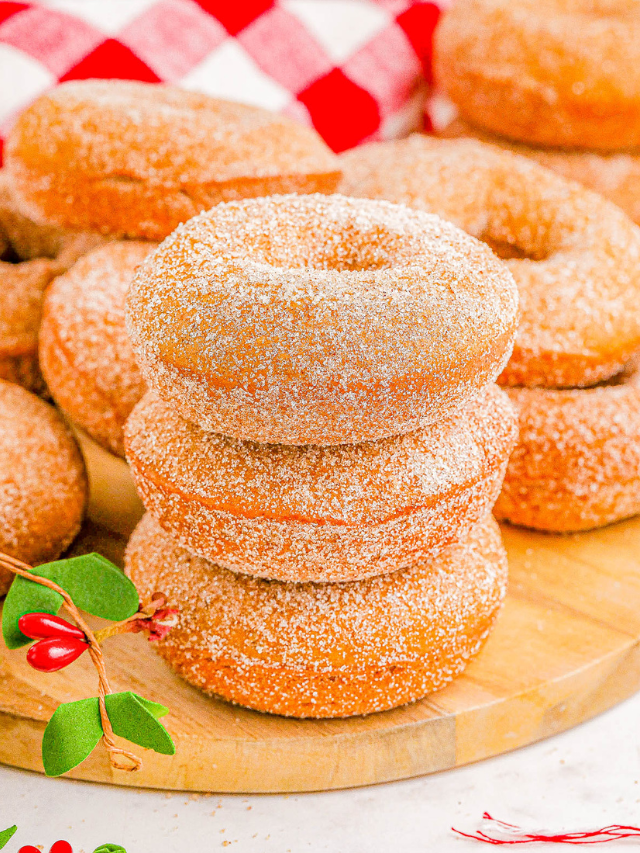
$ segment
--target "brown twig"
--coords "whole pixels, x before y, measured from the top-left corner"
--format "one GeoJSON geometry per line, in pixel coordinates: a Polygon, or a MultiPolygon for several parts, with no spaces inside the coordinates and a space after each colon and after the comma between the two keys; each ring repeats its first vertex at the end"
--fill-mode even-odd
{"type": "MultiPolygon", "coordinates": [[[[108,680],[102,650],[96,636],[81,614],[68,593],[56,583],[33,573],[29,565],[0,552],[0,565],[17,575],[44,586],[61,595],[67,609],[78,626],[85,634],[89,647],[90,656],[98,675],[99,685],[99,707],[103,733],[103,740],[109,755],[110,762],[113,768],[129,772],[141,769],[142,762],[136,755],[117,746],[113,729],[107,713],[105,697],[112,692],[108,680]]],[[[139,612],[129,619],[140,618],[139,612]]]]}
{"type": "Polygon", "coordinates": [[[139,623],[152,620],[156,613],[160,610],[166,608],[166,595],[155,592],[150,601],[140,607],[136,613],[126,619],[119,622],[115,622],[100,630],[95,633],[95,638],[100,645],[107,639],[115,635],[131,632],[133,627],[133,623],[139,623]]]}

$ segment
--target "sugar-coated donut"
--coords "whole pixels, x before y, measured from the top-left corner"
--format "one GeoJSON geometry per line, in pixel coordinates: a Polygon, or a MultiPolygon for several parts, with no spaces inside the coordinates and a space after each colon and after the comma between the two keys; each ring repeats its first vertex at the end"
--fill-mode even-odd
{"type": "Polygon", "coordinates": [[[507,391],[519,413],[520,439],[509,463],[502,491],[495,508],[497,518],[522,526],[549,531],[566,532],[596,528],[640,513],[640,362],[634,358],[621,374],[607,384],[588,389],[566,390],[513,388],[507,391]]]}
{"type": "Polygon", "coordinates": [[[442,138],[473,137],[530,158],[570,180],[576,181],[595,191],[616,204],[636,223],[640,223],[640,148],[634,150],[611,152],[542,148],[515,142],[487,133],[457,118],[437,134],[442,138]]]}
{"type": "Polygon", "coordinates": [[[179,623],[164,640],[154,644],[162,656],[183,678],[205,691],[256,710],[296,717],[342,717],[389,709],[416,700],[443,686],[463,670],[492,628],[505,593],[508,565],[497,524],[489,515],[472,530],[464,543],[447,548],[436,557],[399,572],[345,584],[288,584],[236,574],[190,554],[173,542],[148,513],[134,532],[126,552],[126,569],[143,599],[159,589],[180,607],[179,623]]]}
{"type": "Polygon", "coordinates": [[[446,416],[498,375],[509,357],[516,327],[517,291],[509,271],[486,247],[439,218],[384,202],[314,194],[280,196],[223,204],[181,226],[139,267],[128,294],[127,325],[140,368],[149,385],[186,418],[213,432],[260,442],[327,445],[368,441],[407,432],[446,416]]]}
{"type": "Polygon", "coordinates": [[[170,406],[149,393],[135,408],[126,426],[127,456],[137,488],[146,507],[169,534],[191,552],[230,569],[282,581],[342,582],[392,571],[433,556],[445,546],[464,539],[470,528],[489,512],[496,499],[517,434],[515,415],[504,393],[492,385],[455,416],[409,434],[363,444],[323,447],[256,444],[209,433],[179,417],[170,406]]]}
{"type": "Polygon", "coordinates": [[[82,257],[66,274],[57,278],[46,291],[39,345],[41,368],[52,396],[73,422],[82,428],[100,445],[116,455],[124,456],[123,426],[132,409],[145,392],[145,384],[138,369],[126,331],[124,315],[126,294],[136,268],[156,246],[152,243],[126,241],[109,243],[82,257]]]}
{"type": "Polygon", "coordinates": [[[70,81],[41,96],[19,117],[6,142],[6,162],[16,194],[25,213],[35,220],[122,236],[159,240],[172,232],[178,224],[221,201],[286,192],[333,192],[340,176],[337,159],[313,129],[260,108],[217,99],[172,87],[117,80],[70,81]]]}
{"type": "Polygon", "coordinates": [[[457,0],[436,28],[434,48],[435,76],[469,122],[510,139],[539,145],[600,150],[615,150],[640,146],[640,5],[634,0],[457,0]]]}
{"type": "MultiPolygon", "coordinates": [[[[57,558],[71,542],[80,529],[87,501],[88,485],[82,456],[68,428],[54,408],[19,386],[0,379],[0,551],[32,565],[57,558]]],[[[13,577],[7,570],[0,569],[0,595],[5,593],[13,577]]]]}
{"type": "Polygon", "coordinates": [[[0,170],[0,378],[20,384],[33,392],[44,393],[45,387],[38,363],[37,345],[44,290],[53,278],[72,265],[77,258],[104,240],[96,235],[64,231],[58,228],[36,225],[18,212],[10,192],[5,170],[0,170]]]}
{"type": "Polygon", "coordinates": [[[353,195],[387,199],[440,214],[486,242],[506,260],[520,291],[520,321],[512,358],[498,381],[508,385],[559,387],[588,387],[617,373],[640,345],[640,229],[618,208],[601,197],[527,159],[472,139],[444,140],[415,135],[405,140],[363,146],[343,155],[343,192],[353,195]]]}

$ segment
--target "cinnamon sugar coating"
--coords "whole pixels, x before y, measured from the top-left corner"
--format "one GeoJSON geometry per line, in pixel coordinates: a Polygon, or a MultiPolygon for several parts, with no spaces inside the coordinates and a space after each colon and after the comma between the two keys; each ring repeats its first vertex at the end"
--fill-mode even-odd
{"type": "Polygon", "coordinates": [[[472,139],[444,140],[415,135],[403,141],[365,145],[342,156],[345,177],[341,189],[351,195],[387,199],[444,216],[491,246],[502,256],[515,279],[520,293],[520,321],[513,354],[499,381],[508,385],[559,387],[590,386],[617,373],[640,345],[640,229],[613,204],[529,160],[472,139]]]}
{"type": "Polygon", "coordinates": [[[124,315],[126,294],[136,268],[157,244],[127,241],[109,243],[84,256],[64,275],[57,278],[48,289],[45,299],[39,346],[41,367],[52,396],[74,423],[82,428],[100,445],[116,455],[124,456],[123,435],[124,423],[134,406],[145,392],[145,384],[138,369],[126,331],[124,315]]]}
{"type": "Polygon", "coordinates": [[[574,149],[542,148],[514,142],[491,134],[472,126],[458,118],[437,134],[442,138],[474,138],[529,158],[570,180],[576,181],[603,196],[617,205],[636,223],[640,225],[640,148],[623,151],[603,152],[574,149]]]}
{"type": "MultiPolygon", "coordinates": [[[[71,542],[80,529],[88,497],[88,485],[82,456],[67,426],[54,408],[17,385],[0,380],[0,551],[33,565],[57,558],[71,542]]],[[[13,577],[8,571],[0,569],[0,595],[5,593],[13,577]]]]}
{"type": "Polygon", "coordinates": [[[168,86],[116,80],[92,80],[67,82],[39,97],[17,120],[6,143],[6,163],[24,213],[35,220],[122,236],[159,240],[171,233],[178,224],[221,201],[286,192],[333,192],[340,176],[337,159],[314,130],[262,109],[168,86]]]}
{"type": "Polygon", "coordinates": [[[157,519],[161,527],[189,551],[235,571],[286,581],[336,582],[359,579],[391,571],[435,555],[444,547],[465,538],[470,528],[489,512],[498,494],[509,455],[516,442],[516,419],[505,394],[492,385],[454,417],[409,434],[365,444],[328,447],[263,445],[208,433],[179,417],[170,406],[149,393],[135,409],[126,425],[126,448],[133,478],[147,510],[157,519]]]}
{"type": "Polygon", "coordinates": [[[140,367],[150,387],[184,417],[211,431],[258,442],[326,445],[370,441],[411,431],[448,415],[499,374],[509,356],[515,331],[518,292],[508,271],[485,246],[439,218],[384,202],[317,195],[281,196],[223,204],[181,226],[138,268],[127,298],[127,326],[140,367]]]}
{"type": "Polygon", "coordinates": [[[19,213],[11,193],[5,170],[0,170],[0,378],[17,383],[36,393],[44,393],[45,386],[38,362],[37,345],[44,291],[53,278],[67,269],[84,253],[104,240],[98,236],[87,233],[68,232],[54,227],[37,225],[19,213]]]}
{"type": "Polygon", "coordinates": [[[148,513],[133,533],[126,552],[126,570],[143,598],[160,589],[180,608],[179,624],[155,647],[180,676],[201,689],[250,708],[295,717],[341,717],[389,709],[416,700],[446,684],[464,669],[492,628],[506,591],[507,561],[497,524],[490,515],[474,528],[463,543],[445,549],[435,558],[394,573],[345,584],[288,584],[236,574],[190,554],[173,542],[148,513]]]}
{"type": "Polygon", "coordinates": [[[558,532],[586,530],[602,526],[640,513],[640,362],[635,358],[625,371],[608,384],[589,389],[565,390],[513,388],[507,391],[519,414],[520,436],[518,444],[510,459],[502,491],[495,508],[497,518],[527,527],[558,532]]]}
{"type": "Polygon", "coordinates": [[[536,145],[601,150],[615,150],[640,146],[640,7],[636,0],[468,0],[458,0],[444,16],[435,32],[434,51],[435,74],[439,85],[445,89],[466,120],[495,134],[536,145]]]}

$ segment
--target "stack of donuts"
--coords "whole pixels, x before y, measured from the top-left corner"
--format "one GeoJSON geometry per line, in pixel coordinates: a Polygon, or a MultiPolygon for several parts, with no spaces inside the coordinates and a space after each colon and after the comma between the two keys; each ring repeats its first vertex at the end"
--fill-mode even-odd
{"type": "Polygon", "coordinates": [[[499,379],[519,411],[520,435],[495,510],[497,517],[523,526],[552,531],[572,531],[596,527],[640,512],[640,385],[634,355],[640,346],[640,229],[613,203],[523,157],[476,140],[439,140],[422,135],[395,142],[370,144],[343,155],[343,191],[354,196],[387,199],[441,215],[490,245],[514,275],[520,294],[519,328],[512,357],[499,379]]]}
{"type": "Polygon", "coordinates": [[[441,22],[435,34],[434,62],[437,81],[454,103],[461,117],[443,132],[449,136],[473,136],[534,159],[566,177],[582,183],[618,204],[635,222],[640,222],[640,6],[633,0],[457,0],[441,22]]]}
{"type": "Polygon", "coordinates": [[[134,409],[125,426],[125,453],[147,512],[127,546],[127,570],[144,597],[159,587],[181,606],[180,623],[159,646],[160,653],[187,680],[206,691],[258,710],[298,717],[336,717],[384,710],[422,697],[459,674],[491,630],[505,592],[507,561],[491,512],[516,435],[516,417],[505,395],[493,383],[509,358],[516,326],[517,292],[511,274],[486,246],[439,218],[385,202],[316,195],[283,195],[221,204],[181,225],[136,270],[127,298],[127,329],[149,392],[134,409]]]}
{"type": "Polygon", "coordinates": [[[164,87],[118,82],[68,83],[38,99],[18,120],[7,143],[6,161],[13,194],[23,214],[42,224],[100,235],[107,242],[85,255],[47,289],[40,335],[40,363],[52,395],[66,414],[112,454],[125,455],[147,512],[131,538],[126,566],[144,598],[160,588],[181,608],[180,622],[158,648],[180,675],[207,691],[255,709],[300,717],[335,717],[387,709],[422,697],[458,674],[488,636],[506,591],[506,557],[492,511],[517,434],[515,410],[494,383],[511,355],[517,318],[517,291],[511,274],[486,246],[436,217],[385,202],[330,195],[340,179],[340,164],[313,131],[266,112],[164,87]]]}

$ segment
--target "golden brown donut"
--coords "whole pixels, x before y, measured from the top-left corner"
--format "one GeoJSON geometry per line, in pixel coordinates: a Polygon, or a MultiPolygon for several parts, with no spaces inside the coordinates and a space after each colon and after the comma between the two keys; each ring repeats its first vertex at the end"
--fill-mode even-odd
{"type": "Polygon", "coordinates": [[[58,228],[36,225],[18,212],[10,192],[5,170],[0,170],[0,378],[20,384],[33,392],[44,393],[45,387],[38,363],[37,342],[40,323],[44,290],[53,278],[71,266],[77,258],[104,239],[95,234],[63,231],[58,228]]]}
{"type": "Polygon", "coordinates": [[[22,209],[31,218],[68,227],[95,230],[107,234],[159,240],[171,233],[180,223],[221,201],[286,192],[333,192],[340,176],[337,159],[313,129],[262,109],[172,87],[117,80],[92,80],[67,82],[39,97],[18,119],[6,140],[6,164],[22,209]]]}
{"type": "Polygon", "coordinates": [[[369,441],[411,431],[451,413],[498,375],[509,356],[515,332],[518,293],[507,268],[484,246],[438,218],[384,202],[314,194],[280,196],[223,204],[183,225],[144,262],[133,279],[127,302],[127,325],[139,366],[150,387],[186,418],[213,432],[259,442],[326,445],[369,441]]]}
{"type": "Polygon", "coordinates": [[[444,140],[415,135],[405,140],[362,146],[341,157],[345,174],[341,190],[352,195],[386,199],[440,214],[489,244],[505,260],[516,281],[520,295],[520,322],[512,357],[498,381],[509,386],[579,387],[592,385],[617,373],[640,345],[640,229],[613,204],[527,159],[472,139],[444,140]]]}
{"type": "Polygon", "coordinates": [[[471,527],[489,512],[497,497],[509,455],[517,440],[516,419],[504,393],[492,385],[454,417],[409,434],[363,444],[323,447],[256,444],[209,433],[179,417],[170,406],[149,393],[130,415],[125,434],[127,456],[137,488],[145,506],[167,533],[191,552],[235,571],[283,581],[343,582],[396,570],[433,556],[449,544],[463,540],[471,527]]]}
{"type": "MultiPolygon", "coordinates": [[[[68,428],[54,408],[17,385],[0,380],[0,551],[32,565],[55,559],[63,552],[79,531],[87,502],[88,485],[82,456],[68,428]]],[[[8,571],[0,569],[0,595],[5,593],[13,577],[8,571]]]]}
{"type": "Polygon", "coordinates": [[[576,181],[593,190],[618,205],[635,223],[640,223],[640,149],[615,152],[605,152],[541,148],[513,142],[485,132],[457,118],[437,135],[443,138],[473,137],[530,158],[570,180],[576,181]]]}
{"type": "Polygon", "coordinates": [[[124,313],[126,294],[136,268],[156,246],[152,243],[126,241],[109,243],[82,257],[66,274],[57,278],[48,289],[45,298],[39,345],[41,368],[53,398],[75,424],[81,427],[100,445],[116,455],[124,456],[123,427],[128,415],[145,392],[145,384],[137,367],[125,327],[124,313]]]}
{"type": "Polygon", "coordinates": [[[256,710],[296,717],[342,717],[389,709],[418,699],[446,684],[464,669],[492,628],[505,593],[508,565],[497,524],[489,515],[472,530],[465,542],[445,549],[439,556],[399,572],[345,584],[287,584],[236,574],[190,554],[173,542],[148,513],[134,532],[126,552],[126,569],[143,599],[160,589],[180,608],[179,624],[156,647],[164,659],[186,680],[205,691],[256,710]]]}
{"type": "Polygon", "coordinates": [[[535,145],[602,150],[616,150],[640,146],[640,5],[634,0],[464,0],[458,0],[443,17],[435,32],[434,57],[436,81],[445,89],[465,119],[496,134],[535,145]]]}
{"type": "Polygon", "coordinates": [[[495,508],[496,517],[515,524],[548,531],[565,532],[593,529],[640,513],[640,362],[636,357],[621,374],[607,384],[587,389],[565,390],[513,388],[507,393],[519,412],[520,436],[518,444],[510,459],[502,491],[495,508]]]}

